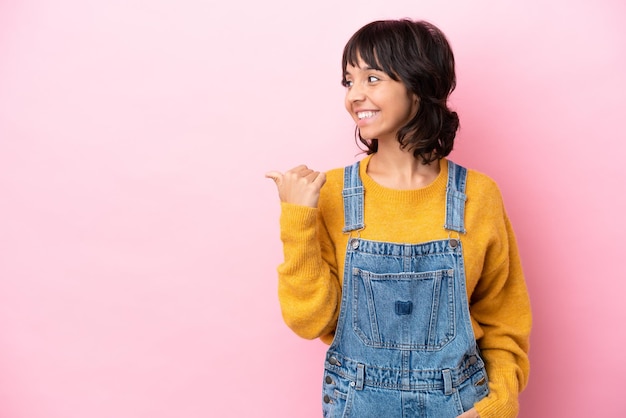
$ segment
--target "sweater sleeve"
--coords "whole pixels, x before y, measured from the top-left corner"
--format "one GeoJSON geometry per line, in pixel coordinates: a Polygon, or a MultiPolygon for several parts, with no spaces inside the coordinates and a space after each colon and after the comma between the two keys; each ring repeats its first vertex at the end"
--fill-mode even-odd
{"type": "Polygon", "coordinates": [[[483,273],[472,296],[470,309],[474,320],[480,328],[478,343],[485,361],[489,380],[490,394],[475,405],[481,418],[499,418],[516,417],[519,411],[518,396],[527,384],[529,373],[529,337],[531,326],[531,308],[514,233],[502,205],[500,213],[496,237],[487,251],[483,273]]]}
{"type": "Polygon", "coordinates": [[[319,209],[285,203],[281,203],[280,227],[284,253],[284,262],[278,266],[278,294],[284,321],[297,335],[307,339],[313,339],[333,333],[338,319],[341,296],[341,289],[337,275],[337,263],[332,244],[320,213],[319,209]]]}

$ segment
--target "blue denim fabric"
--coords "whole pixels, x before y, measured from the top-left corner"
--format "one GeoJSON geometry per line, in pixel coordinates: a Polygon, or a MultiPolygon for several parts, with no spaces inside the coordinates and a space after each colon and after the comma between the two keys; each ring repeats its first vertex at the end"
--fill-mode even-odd
{"type": "MultiPolygon", "coordinates": [[[[471,324],[465,282],[461,234],[465,233],[464,220],[466,169],[449,161],[444,229],[458,232],[455,238],[418,244],[378,242],[352,237],[348,242],[344,275],[342,302],[335,337],[326,355],[323,389],[323,413],[326,418],[373,417],[398,418],[419,417],[439,418],[456,417],[488,394],[487,374],[477,347],[471,324]]],[[[364,229],[363,189],[358,162],[344,170],[344,233],[364,229]]]]}

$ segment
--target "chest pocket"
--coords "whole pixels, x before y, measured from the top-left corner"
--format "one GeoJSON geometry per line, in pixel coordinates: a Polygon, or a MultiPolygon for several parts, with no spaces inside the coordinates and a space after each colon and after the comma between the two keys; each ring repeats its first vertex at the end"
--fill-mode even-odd
{"type": "Polygon", "coordinates": [[[454,290],[454,270],[449,269],[415,273],[401,273],[379,274],[356,268],[352,270],[353,278],[353,329],[365,345],[377,348],[390,348],[410,350],[433,351],[439,350],[453,339],[456,332],[454,290]]]}

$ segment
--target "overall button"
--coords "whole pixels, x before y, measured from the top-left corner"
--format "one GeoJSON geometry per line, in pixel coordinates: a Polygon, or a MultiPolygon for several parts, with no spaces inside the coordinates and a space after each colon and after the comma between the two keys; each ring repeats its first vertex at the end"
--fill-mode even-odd
{"type": "Polygon", "coordinates": [[[324,395],[323,399],[324,403],[328,404],[329,402],[330,404],[331,400],[329,396],[330,395],[324,395]]]}
{"type": "Polygon", "coordinates": [[[450,239],[449,244],[451,248],[456,248],[458,245],[459,244],[457,239],[450,239]]]}
{"type": "Polygon", "coordinates": [[[325,378],[325,382],[328,384],[332,384],[333,383],[333,379],[329,376],[326,376],[325,378]]]}
{"type": "Polygon", "coordinates": [[[352,239],[350,244],[353,250],[354,248],[354,250],[358,249],[359,245],[359,241],[356,239],[352,239]]]}
{"type": "Polygon", "coordinates": [[[329,360],[328,360],[331,365],[335,366],[339,366],[341,365],[339,361],[334,357],[330,357],[329,360]]]}

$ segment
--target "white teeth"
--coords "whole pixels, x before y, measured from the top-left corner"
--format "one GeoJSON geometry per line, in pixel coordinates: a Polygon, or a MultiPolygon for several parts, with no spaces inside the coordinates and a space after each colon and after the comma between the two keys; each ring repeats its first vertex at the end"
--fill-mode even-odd
{"type": "Polygon", "coordinates": [[[357,116],[359,119],[370,118],[374,116],[377,112],[373,111],[367,111],[363,112],[357,112],[357,116]]]}

